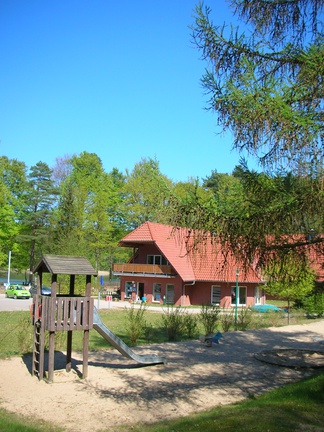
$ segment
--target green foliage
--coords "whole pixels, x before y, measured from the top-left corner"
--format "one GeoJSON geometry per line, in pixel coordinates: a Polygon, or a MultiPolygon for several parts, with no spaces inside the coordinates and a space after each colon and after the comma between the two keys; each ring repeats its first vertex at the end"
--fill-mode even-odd
{"type": "Polygon", "coordinates": [[[47,252],[47,248],[49,244],[51,231],[50,229],[53,215],[53,209],[57,199],[58,190],[55,187],[51,176],[52,172],[46,163],[40,162],[32,167],[28,176],[28,187],[26,191],[24,213],[22,219],[22,229],[18,239],[29,247],[29,267],[32,271],[34,266],[44,252],[47,252]]]}
{"type": "Polygon", "coordinates": [[[211,175],[203,180],[203,187],[213,192],[217,205],[218,212],[227,216],[227,217],[232,216],[236,217],[244,212],[245,206],[245,197],[242,184],[239,178],[233,175],[217,173],[217,171],[212,171],[211,175]]]}
{"type": "Polygon", "coordinates": [[[315,283],[315,274],[311,269],[306,267],[299,262],[299,255],[292,251],[288,251],[283,254],[280,261],[266,266],[264,273],[268,280],[268,281],[264,288],[267,292],[274,296],[287,299],[289,301],[294,301],[302,299],[313,290],[315,283]]]}
{"type": "Polygon", "coordinates": [[[185,335],[190,339],[192,339],[197,335],[198,331],[198,318],[196,314],[188,313],[188,312],[184,314],[183,319],[183,330],[185,335]]]}
{"type": "Polygon", "coordinates": [[[12,251],[12,265],[16,268],[22,268],[26,269],[29,263],[29,256],[24,249],[23,245],[19,242],[17,237],[22,229],[21,221],[24,209],[24,199],[27,188],[26,165],[22,162],[15,160],[9,160],[6,156],[1,156],[0,159],[0,266],[6,265],[8,261],[8,252],[12,251]]]}
{"type": "Polygon", "coordinates": [[[237,330],[244,331],[246,331],[250,326],[252,322],[253,318],[253,313],[250,309],[246,308],[239,308],[239,311],[237,317],[237,330]]]}
{"type": "Polygon", "coordinates": [[[199,319],[203,326],[205,331],[205,334],[211,334],[216,333],[219,320],[220,308],[219,306],[214,305],[208,306],[210,305],[202,305],[201,308],[200,312],[199,319]]]}
{"type": "Polygon", "coordinates": [[[126,206],[125,216],[129,229],[133,229],[147,221],[162,223],[167,223],[169,219],[170,208],[169,207],[170,192],[172,188],[172,182],[160,172],[158,160],[148,159],[143,159],[135,165],[133,170],[127,173],[125,186],[126,206]]]}
{"type": "Polygon", "coordinates": [[[320,317],[324,316],[324,293],[322,292],[316,292],[311,295],[310,295],[303,299],[303,306],[306,312],[309,317],[320,317]]]}
{"type": "Polygon", "coordinates": [[[310,243],[314,252],[321,256],[324,250],[323,237],[317,236],[314,240],[308,237],[309,232],[322,233],[324,228],[323,159],[323,47],[322,22],[323,2],[303,1],[276,1],[233,0],[231,4],[233,12],[248,30],[245,34],[237,27],[226,25],[213,25],[212,9],[202,3],[198,4],[192,30],[193,41],[202,53],[202,59],[210,64],[202,80],[206,93],[210,95],[209,108],[217,114],[218,123],[223,129],[233,134],[233,145],[239,152],[244,151],[256,161],[267,173],[250,172],[244,160],[234,176],[241,181],[236,195],[223,194],[230,179],[215,173],[205,181],[205,186],[213,189],[216,203],[211,206],[198,202],[196,206],[187,209],[182,202],[176,212],[175,220],[181,223],[185,215],[190,214],[190,218],[186,218],[189,227],[218,233],[215,240],[219,240],[224,248],[231,251],[248,265],[257,258],[261,267],[272,262],[280,263],[287,251],[294,250],[299,264],[305,263],[310,243]]]}
{"type": "Polygon", "coordinates": [[[129,338],[131,345],[136,345],[137,342],[140,336],[145,334],[148,335],[147,330],[148,332],[147,324],[145,318],[146,305],[141,303],[140,308],[136,309],[132,303],[131,307],[126,309],[127,313],[127,334],[129,338]]]}
{"type": "Polygon", "coordinates": [[[229,311],[225,306],[219,316],[219,320],[221,324],[223,333],[224,332],[228,332],[233,326],[234,328],[234,309],[231,308],[229,311]]]}
{"type": "Polygon", "coordinates": [[[214,25],[212,19],[212,10],[201,3],[197,6],[195,20],[192,28],[194,42],[202,53],[202,57],[210,64],[202,80],[205,90],[210,96],[210,109],[216,111],[219,124],[226,130],[230,130],[234,136],[234,147],[240,150],[244,149],[256,156],[261,164],[271,166],[277,163],[288,164],[292,167],[300,167],[301,160],[308,163],[320,161],[321,155],[323,119],[321,114],[323,99],[323,52],[321,25],[323,3],[310,1],[300,2],[262,2],[250,0],[233,0],[232,4],[234,12],[242,22],[243,26],[247,23],[249,32],[243,33],[236,27],[214,25]]]}
{"type": "Polygon", "coordinates": [[[180,306],[174,307],[173,305],[166,308],[167,309],[163,309],[162,320],[163,325],[167,333],[168,341],[175,341],[183,333],[184,329],[184,318],[185,310],[180,306]]]}

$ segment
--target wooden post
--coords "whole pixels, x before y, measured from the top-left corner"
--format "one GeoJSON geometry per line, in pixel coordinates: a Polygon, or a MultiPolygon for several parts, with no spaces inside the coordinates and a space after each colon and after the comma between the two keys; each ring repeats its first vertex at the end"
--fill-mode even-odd
{"type": "Polygon", "coordinates": [[[87,378],[88,374],[88,355],[89,337],[89,330],[85,330],[84,332],[83,341],[83,367],[82,376],[83,378],[87,378]]]}
{"type": "Polygon", "coordinates": [[[87,275],[86,278],[86,291],[85,296],[87,297],[91,297],[91,275],[87,275]]]}
{"type": "Polygon", "coordinates": [[[51,383],[53,381],[54,377],[54,363],[55,343],[55,333],[54,331],[50,331],[49,334],[49,348],[48,367],[48,379],[51,383]]]}
{"type": "Polygon", "coordinates": [[[54,297],[57,295],[57,274],[52,274],[51,292],[51,296],[54,297]]]}
{"type": "Polygon", "coordinates": [[[39,350],[40,348],[39,355],[39,366],[38,375],[39,380],[43,380],[44,374],[45,353],[45,334],[44,323],[41,323],[40,326],[40,339],[39,350]]]}
{"type": "MultiPolygon", "coordinates": [[[[66,365],[66,372],[70,372],[72,367],[71,365],[72,359],[72,341],[73,335],[72,331],[69,330],[67,334],[67,346],[66,365]]],[[[69,294],[71,298],[74,295],[75,285],[75,275],[70,275],[70,279],[69,294]]],[[[72,318],[70,315],[70,320],[73,319],[73,315],[72,318]]]]}
{"type": "Polygon", "coordinates": [[[69,294],[70,296],[74,296],[75,288],[75,275],[70,275],[70,285],[69,294]]]}
{"type": "MultiPolygon", "coordinates": [[[[86,378],[88,375],[88,362],[89,340],[89,330],[85,330],[84,332],[83,343],[83,378],[86,378]]],[[[83,305],[83,322],[88,322],[89,324],[89,306],[90,302],[88,302],[88,298],[90,298],[91,294],[91,275],[87,275],[86,278],[86,290],[85,294],[87,298],[86,299],[86,304],[83,305]]]]}
{"type": "Polygon", "coordinates": [[[67,333],[67,346],[66,365],[66,372],[70,372],[71,370],[72,351],[72,338],[73,332],[69,330],[67,333]]]}

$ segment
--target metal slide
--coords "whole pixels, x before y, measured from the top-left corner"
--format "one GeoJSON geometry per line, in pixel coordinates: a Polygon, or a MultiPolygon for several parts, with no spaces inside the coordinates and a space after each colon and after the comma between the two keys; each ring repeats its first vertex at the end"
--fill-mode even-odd
{"type": "Polygon", "coordinates": [[[93,328],[102,336],[123,355],[128,358],[134,360],[139,363],[145,365],[166,363],[165,359],[156,355],[140,355],[136,354],[116,335],[107,327],[103,323],[97,310],[94,306],[93,328]]]}

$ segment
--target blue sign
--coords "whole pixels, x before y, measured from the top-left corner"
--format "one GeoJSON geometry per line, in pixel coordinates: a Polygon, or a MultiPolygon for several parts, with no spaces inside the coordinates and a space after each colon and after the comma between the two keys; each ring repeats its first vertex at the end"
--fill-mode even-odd
{"type": "Polygon", "coordinates": [[[102,274],[100,277],[100,285],[103,286],[104,286],[104,277],[102,274]]]}

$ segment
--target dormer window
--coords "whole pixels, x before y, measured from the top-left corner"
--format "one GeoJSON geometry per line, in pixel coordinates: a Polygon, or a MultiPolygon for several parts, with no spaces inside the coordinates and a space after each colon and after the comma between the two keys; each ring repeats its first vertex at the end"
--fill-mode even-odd
{"type": "Polygon", "coordinates": [[[165,265],[169,265],[169,263],[166,259],[166,258],[161,255],[147,255],[147,264],[165,265]]]}

